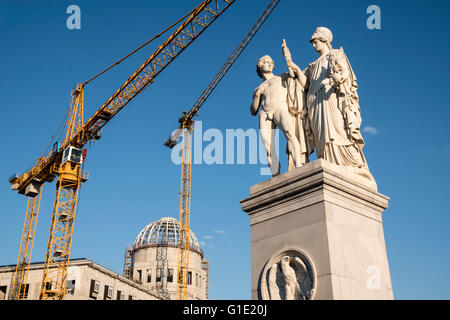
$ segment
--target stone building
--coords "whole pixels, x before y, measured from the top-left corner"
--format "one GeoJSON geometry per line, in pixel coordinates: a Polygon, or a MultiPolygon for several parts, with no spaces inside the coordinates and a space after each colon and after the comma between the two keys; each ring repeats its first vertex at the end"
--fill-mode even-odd
{"type": "MultiPolygon", "coordinates": [[[[70,260],[68,271],[66,300],[159,300],[176,299],[176,286],[178,258],[178,244],[179,224],[175,218],[163,218],[146,226],[139,234],[134,243],[133,247],[127,250],[127,254],[125,258],[124,275],[119,274],[99,265],[92,261],[84,258],[70,260]]],[[[191,232],[190,239],[189,262],[189,276],[188,299],[208,299],[208,284],[209,262],[203,259],[204,255],[193,232],[191,232]]],[[[26,287],[26,300],[38,300],[44,265],[42,261],[30,265],[26,287]]],[[[8,299],[11,282],[15,269],[15,265],[0,266],[0,300],[8,299]]]]}
{"type": "MultiPolygon", "coordinates": [[[[156,300],[165,299],[156,292],[151,290],[144,286],[130,280],[106,268],[101,266],[90,260],[81,257],[81,259],[71,259],[68,270],[67,291],[65,296],[65,300],[131,300],[135,299],[142,300],[156,300]]],[[[43,271],[44,262],[31,263],[26,285],[25,296],[27,300],[35,300],[39,298],[39,294],[43,271]]],[[[0,299],[7,299],[11,283],[11,279],[15,269],[15,265],[0,266],[0,299]]]]}
{"type": "MultiPolygon", "coordinates": [[[[166,217],[149,224],[140,232],[129,252],[130,261],[125,269],[125,274],[129,274],[129,277],[135,281],[142,284],[152,290],[156,290],[158,293],[171,299],[176,299],[178,252],[179,222],[174,218],[166,217]]],[[[198,299],[202,300],[208,298],[208,284],[209,264],[207,260],[204,260],[204,254],[194,233],[191,230],[189,245],[188,297],[190,299],[198,299]]]]}

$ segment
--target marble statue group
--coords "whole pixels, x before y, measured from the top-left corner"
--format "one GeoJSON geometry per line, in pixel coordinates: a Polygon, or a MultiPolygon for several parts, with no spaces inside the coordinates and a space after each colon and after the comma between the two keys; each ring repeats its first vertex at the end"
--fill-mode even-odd
{"type": "Polygon", "coordinates": [[[262,140],[266,150],[270,169],[273,176],[280,174],[280,164],[275,152],[273,129],[278,127],[285,135],[287,142],[287,152],[289,160],[289,171],[301,166],[309,161],[309,157],[315,150],[317,158],[323,159],[346,170],[348,174],[364,183],[377,186],[370,172],[363,152],[364,142],[360,131],[361,119],[358,95],[357,91],[358,87],[355,74],[343,49],[332,49],[333,34],[327,27],[320,27],[315,30],[310,41],[315,50],[319,53],[319,57],[303,70],[293,62],[291,54],[285,40],[282,41],[282,51],[288,71],[278,76],[273,74],[274,63],[271,57],[267,55],[260,58],[257,63],[257,73],[263,82],[255,89],[250,109],[252,115],[257,115],[259,110],[259,126],[262,140]]]}
{"type": "Polygon", "coordinates": [[[242,209],[247,213],[250,221],[251,249],[252,299],[273,300],[393,300],[393,294],[384,236],[382,213],[388,206],[389,197],[378,193],[377,185],[369,169],[363,149],[366,144],[361,134],[361,114],[356,76],[343,48],[333,49],[333,33],[327,27],[319,27],[312,34],[310,42],[318,55],[317,59],[302,69],[296,64],[285,40],[280,41],[287,71],[278,75],[274,74],[275,61],[267,54],[259,58],[256,65],[257,75],[263,80],[254,91],[250,109],[251,115],[258,116],[261,139],[264,145],[273,178],[252,186],[248,198],[241,200],[242,209]],[[289,162],[288,172],[280,175],[280,162],[275,151],[279,147],[274,145],[278,136],[276,128],[286,136],[286,151],[289,162]],[[377,268],[376,275],[371,276],[368,266],[377,268]]]}

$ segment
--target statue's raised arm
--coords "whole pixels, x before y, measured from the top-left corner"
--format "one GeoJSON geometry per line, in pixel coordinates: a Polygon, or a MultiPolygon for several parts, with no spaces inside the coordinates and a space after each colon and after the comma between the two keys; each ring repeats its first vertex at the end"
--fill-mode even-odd
{"type": "Polygon", "coordinates": [[[292,56],[288,47],[287,46],[286,41],[284,38],[282,41],[282,52],[284,57],[286,61],[286,65],[289,71],[290,76],[299,80],[300,84],[303,88],[305,87],[307,78],[305,76],[299,67],[293,62],[292,57],[292,56]]]}

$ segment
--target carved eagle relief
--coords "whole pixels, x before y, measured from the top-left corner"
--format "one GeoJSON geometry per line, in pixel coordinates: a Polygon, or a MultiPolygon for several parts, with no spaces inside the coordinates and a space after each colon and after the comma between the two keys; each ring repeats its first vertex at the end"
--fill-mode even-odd
{"type": "Polygon", "coordinates": [[[298,257],[283,256],[279,261],[271,266],[266,275],[267,286],[271,300],[309,300],[312,294],[313,283],[309,272],[304,262],[298,257]]]}

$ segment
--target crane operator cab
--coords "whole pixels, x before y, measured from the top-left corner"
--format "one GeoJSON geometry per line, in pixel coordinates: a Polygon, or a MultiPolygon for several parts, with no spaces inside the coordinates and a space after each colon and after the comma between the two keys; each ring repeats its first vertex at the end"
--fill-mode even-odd
{"type": "Polygon", "coordinates": [[[74,148],[76,147],[68,146],[64,151],[62,160],[62,164],[66,163],[68,161],[78,164],[82,164],[83,160],[83,151],[80,149],[74,148]]]}

